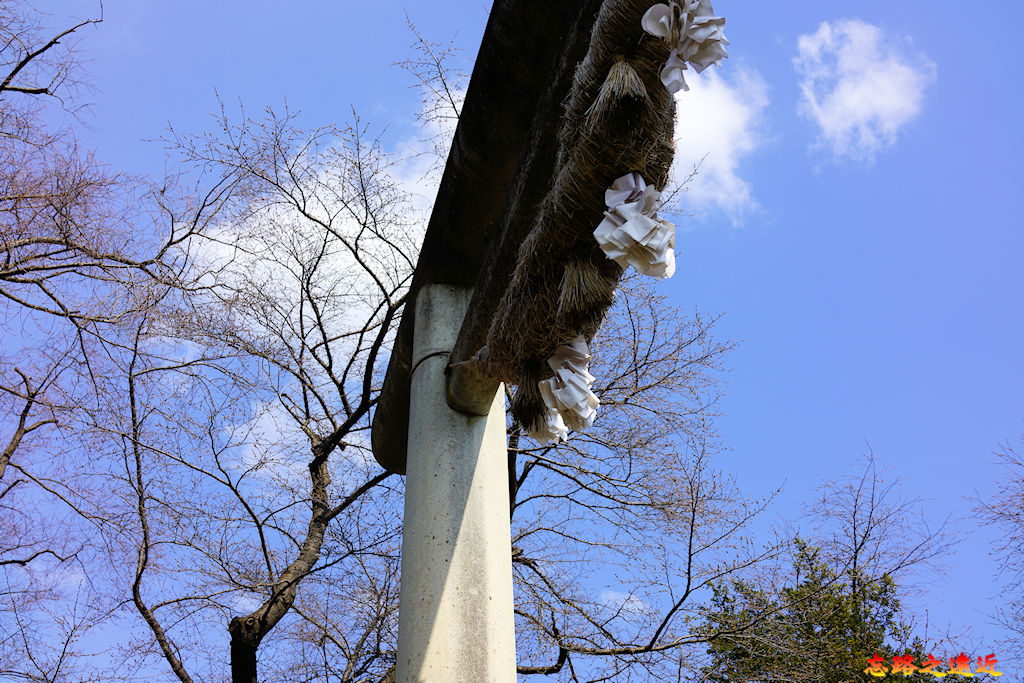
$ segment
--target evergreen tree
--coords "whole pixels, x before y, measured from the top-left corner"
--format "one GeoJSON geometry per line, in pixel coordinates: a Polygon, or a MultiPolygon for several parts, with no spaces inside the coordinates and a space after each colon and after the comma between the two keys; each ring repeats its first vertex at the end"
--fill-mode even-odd
{"type": "Polygon", "coordinates": [[[895,671],[893,657],[901,658],[915,670],[930,656],[920,638],[909,639],[910,628],[901,619],[897,585],[890,575],[868,576],[861,571],[831,563],[820,550],[800,538],[793,543],[793,575],[791,581],[778,590],[761,588],[750,581],[738,580],[717,584],[705,621],[709,634],[722,633],[722,637],[710,638],[710,662],[703,670],[704,680],[719,683],[786,681],[795,682],[841,683],[876,679],[864,672],[877,654],[883,661],[880,667],[904,680],[933,680],[926,674],[895,671]]]}

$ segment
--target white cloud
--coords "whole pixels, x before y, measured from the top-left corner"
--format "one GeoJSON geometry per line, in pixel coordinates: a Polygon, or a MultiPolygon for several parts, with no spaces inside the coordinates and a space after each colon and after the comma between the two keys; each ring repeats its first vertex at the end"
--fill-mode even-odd
{"type": "Polygon", "coordinates": [[[814,34],[801,35],[798,40],[798,55],[794,60],[794,66],[800,78],[801,96],[797,111],[819,127],[817,145],[831,149],[835,156],[870,162],[876,154],[889,148],[895,143],[900,130],[920,113],[925,89],[935,78],[935,64],[923,56],[904,54],[897,40],[885,35],[879,27],[856,20],[844,20],[833,23],[823,22],[814,34]]]}
{"type": "Polygon", "coordinates": [[[445,109],[446,104],[426,102],[419,116],[419,127],[416,135],[398,142],[392,153],[396,160],[392,173],[399,186],[410,196],[412,208],[419,213],[423,231],[425,231],[451,146],[466,93],[466,88],[453,88],[452,93],[455,110],[445,109]]]}
{"type": "Polygon", "coordinates": [[[764,143],[762,115],[769,103],[768,85],[756,70],[749,68],[733,69],[732,83],[727,82],[712,69],[699,76],[688,76],[690,91],[677,93],[676,157],[672,172],[675,179],[682,180],[699,164],[699,171],[688,186],[683,208],[699,214],[704,211],[720,211],[737,224],[747,215],[758,208],[750,184],[740,176],[741,161],[764,143]]]}
{"type": "Polygon", "coordinates": [[[650,610],[650,605],[640,598],[633,594],[609,589],[602,592],[599,596],[599,601],[612,610],[641,615],[648,613],[650,610]]]}

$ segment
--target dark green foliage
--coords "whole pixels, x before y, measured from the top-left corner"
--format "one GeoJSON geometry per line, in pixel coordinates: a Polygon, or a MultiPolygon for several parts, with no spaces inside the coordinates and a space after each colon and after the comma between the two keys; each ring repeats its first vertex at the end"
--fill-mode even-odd
{"type": "MultiPolygon", "coordinates": [[[[718,584],[705,619],[708,634],[723,633],[709,647],[710,662],[703,670],[703,680],[719,683],[783,681],[833,683],[882,679],[866,675],[867,660],[877,653],[886,661],[885,669],[892,669],[892,655],[911,655],[916,666],[928,655],[918,638],[907,648],[894,649],[893,643],[908,642],[909,629],[901,620],[897,586],[888,574],[873,577],[826,560],[820,550],[797,538],[793,545],[793,577],[780,589],[764,589],[744,580],[718,584]]],[[[936,680],[931,676],[918,673],[908,676],[889,674],[907,681],[936,680]]]]}

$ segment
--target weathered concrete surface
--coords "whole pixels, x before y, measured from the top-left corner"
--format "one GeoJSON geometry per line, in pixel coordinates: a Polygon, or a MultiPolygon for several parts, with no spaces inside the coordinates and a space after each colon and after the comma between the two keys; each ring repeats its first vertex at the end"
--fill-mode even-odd
{"type": "Polygon", "coordinates": [[[428,284],[417,295],[412,371],[404,529],[403,533],[397,683],[515,682],[516,676],[507,462],[506,458],[504,392],[496,391],[488,416],[470,416],[451,410],[446,403],[444,371],[473,290],[466,287],[428,284]]]}

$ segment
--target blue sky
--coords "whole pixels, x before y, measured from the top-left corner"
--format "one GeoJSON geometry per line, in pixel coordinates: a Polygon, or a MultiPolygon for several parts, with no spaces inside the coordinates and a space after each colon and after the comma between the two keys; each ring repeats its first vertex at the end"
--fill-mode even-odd
{"type": "MultiPolygon", "coordinates": [[[[927,497],[926,515],[935,522],[969,511],[968,495],[993,491],[992,450],[1024,433],[1024,357],[1021,353],[1024,231],[1016,201],[1022,188],[1024,50],[1017,32],[1024,23],[1024,5],[1013,3],[967,8],[960,2],[719,2],[714,7],[726,17],[731,56],[720,70],[679,95],[679,164],[706,159],[681,208],[695,216],[679,221],[677,274],[661,286],[681,308],[724,313],[719,333],[745,341],[729,358],[730,373],[720,429],[730,451],[720,461],[752,495],[786,482],[774,514],[792,519],[819,480],[842,473],[870,444],[879,460],[904,480],[907,495],[927,497]]],[[[347,121],[353,107],[397,144],[416,135],[417,96],[409,76],[391,63],[407,58],[411,41],[405,10],[430,40],[456,39],[469,63],[480,40],[488,4],[483,0],[299,2],[282,12],[280,2],[105,0],[105,23],[82,36],[94,102],[84,140],[105,161],[134,172],[160,174],[166,161],[162,145],[142,141],[159,137],[169,122],[183,132],[199,132],[214,124],[215,89],[230,107],[240,100],[252,112],[287,101],[307,127],[347,121]]],[[[998,587],[987,549],[995,531],[964,524],[968,540],[951,553],[942,578],[931,585],[927,603],[933,621],[973,626],[985,655],[1000,633],[981,616],[998,604],[998,587]]],[[[94,4],[72,0],[49,4],[58,15],[87,14],[94,4]]]]}

